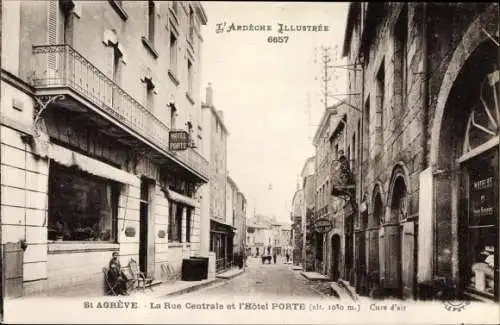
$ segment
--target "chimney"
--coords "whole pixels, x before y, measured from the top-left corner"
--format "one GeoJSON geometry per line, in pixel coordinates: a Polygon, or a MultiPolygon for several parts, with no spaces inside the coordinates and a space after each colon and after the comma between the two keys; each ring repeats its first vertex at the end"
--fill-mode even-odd
{"type": "Polygon", "coordinates": [[[206,105],[213,106],[213,91],[211,82],[209,82],[207,87],[206,90],[206,105]]]}
{"type": "Polygon", "coordinates": [[[218,110],[217,113],[222,122],[224,122],[224,112],[222,110],[218,110]]]}

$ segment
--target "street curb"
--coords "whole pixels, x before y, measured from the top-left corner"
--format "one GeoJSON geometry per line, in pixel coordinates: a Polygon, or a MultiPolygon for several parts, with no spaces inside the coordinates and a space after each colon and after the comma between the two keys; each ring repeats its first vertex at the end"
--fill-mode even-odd
{"type": "Polygon", "coordinates": [[[210,281],[208,281],[204,283],[185,288],[172,292],[163,295],[160,297],[167,297],[176,296],[192,292],[214,284],[216,284],[223,281],[222,279],[217,279],[217,278],[210,281]]]}
{"type": "Polygon", "coordinates": [[[355,301],[359,300],[358,299],[358,295],[355,293],[355,289],[350,286],[345,280],[341,279],[340,278],[337,282],[338,285],[346,291],[351,298],[352,299],[355,301]]]}
{"type": "Polygon", "coordinates": [[[217,275],[216,278],[220,279],[227,280],[231,279],[244,273],[245,271],[245,269],[240,269],[240,271],[239,272],[235,272],[235,273],[229,276],[223,276],[217,275]]]}
{"type": "Polygon", "coordinates": [[[302,271],[299,273],[305,278],[310,281],[321,282],[329,281],[329,279],[327,278],[312,278],[307,275],[306,272],[302,271]]]}

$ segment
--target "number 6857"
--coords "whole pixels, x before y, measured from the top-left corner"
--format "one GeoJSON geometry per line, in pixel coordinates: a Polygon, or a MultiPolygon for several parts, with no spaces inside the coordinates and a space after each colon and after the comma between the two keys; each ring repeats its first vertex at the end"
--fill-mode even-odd
{"type": "Polygon", "coordinates": [[[289,36],[269,36],[267,39],[268,43],[287,43],[289,38],[289,36]]]}

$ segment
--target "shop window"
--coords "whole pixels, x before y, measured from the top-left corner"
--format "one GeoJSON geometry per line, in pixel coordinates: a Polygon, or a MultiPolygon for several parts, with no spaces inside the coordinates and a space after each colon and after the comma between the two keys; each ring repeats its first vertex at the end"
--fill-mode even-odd
{"type": "Polygon", "coordinates": [[[468,275],[467,279],[468,287],[473,290],[489,296],[498,296],[497,288],[498,274],[498,192],[498,176],[497,172],[498,168],[498,155],[495,151],[490,154],[487,154],[469,163],[467,168],[469,197],[469,216],[467,222],[467,263],[468,267],[467,271],[468,275]]]}
{"type": "Polygon", "coordinates": [[[116,230],[119,190],[118,185],[114,182],[82,172],[75,168],[67,168],[52,162],[50,173],[49,204],[48,229],[48,241],[87,241],[114,242],[116,238],[116,230]]]}

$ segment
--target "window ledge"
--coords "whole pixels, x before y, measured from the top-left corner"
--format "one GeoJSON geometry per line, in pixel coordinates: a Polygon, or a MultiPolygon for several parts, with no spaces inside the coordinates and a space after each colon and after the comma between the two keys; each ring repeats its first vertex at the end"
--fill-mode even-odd
{"type": "Polygon", "coordinates": [[[154,46],[151,42],[150,40],[143,36],[142,35],[141,41],[142,39],[142,42],[145,47],[156,60],[160,54],[155,50],[154,46]]]}
{"type": "Polygon", "coordinates": [[[189,92],[186,92],[186,97],[191,104],[194,105],[195,105],[195,101],[194,100],[191,96],[189,92]]]}
{"type": "Polygon", "coordinates": [[[171,69],[168,69],[168,74],[173,83],[174,83],[177,87],[180,83],[174,73],[171,69]]]}
{"type": "Polygon", "coordinates": [[[93,252],[112,251],[119,251],[119,244],[115,243],[99,242],[48,242],[48,254],[61,254],[93,252]]]}
{"type": "Polygon", "coordinates": [[[127,14],[124,10],[120,4],[118,4],[116,0],[108,0],[108,1],[112,7],[118,14],[122,19],[122,20],[126,21],[128,19],[128,15],[127,14]]]}
{"type": "Polygon", "coordinates": [[[168,243],[168,248],[172,248],[183,247],[183,243],[175,242],[170,242],[172,243],[168,243]]]}

